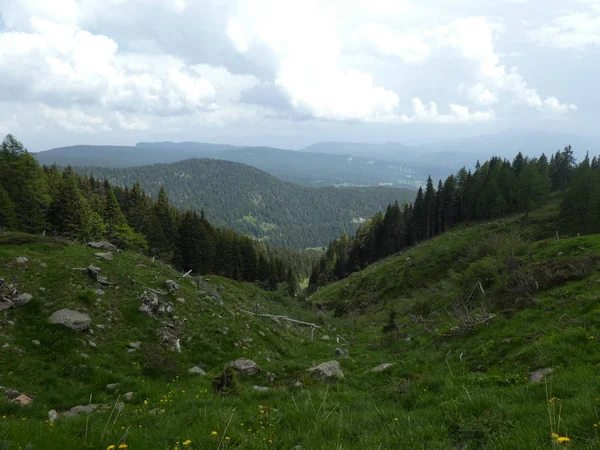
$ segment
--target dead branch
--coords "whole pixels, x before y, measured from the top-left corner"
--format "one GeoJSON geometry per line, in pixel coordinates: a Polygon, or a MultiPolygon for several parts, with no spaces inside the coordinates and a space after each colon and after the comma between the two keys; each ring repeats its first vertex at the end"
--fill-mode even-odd
{"type": "Polygon", "coordinates": [[[299,324],[309,326],[312,328],[320,328],[320,326],[316,325],[316,324],[298,320],[297,319],[293,319],[287,316],[283,315],[279,315],[263,314],[255,313],[245,310],[241,310],[242,312],[250,314],[257,317],[262,317],[274,319],[278,319],[288,321],[299,324]]]}

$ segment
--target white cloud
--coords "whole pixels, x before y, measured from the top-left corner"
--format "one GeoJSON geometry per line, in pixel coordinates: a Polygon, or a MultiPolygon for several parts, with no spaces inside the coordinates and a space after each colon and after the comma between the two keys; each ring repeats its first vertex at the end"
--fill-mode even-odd
{"type": "Polygon", "coordinates": [[[426,105],[418,98],[412,98],[413,116],[403,115],[401,120],[409,123],[413,122],[436,123],[456,123],[487,122],[495,119],[495,114],[493,110],[483,111],[478,111],[471,113],[467,107],[455,104],[449,104],[450,114],[439,114],[436,102],[430,102],[426,105]]]}
{"type": "Polygon", "coordinates": [[[117,111],[116,116],[119,125],[121,129],[128,131],[142,131],[146,130],[150,128],[150,124],[144,120],[140,118],[135,116],[131,116],[127,117],[117,111]]]}
{"type": "MultiPolygon", "coordinates": [[[[600,14],[584,12],[578,12],[561,16],[548,23],[530,31],[528,35],[531,40],[541,45],[564,49],[582,49],[587,46],[594,45],[600,45],[600,14]]],[[[600,13],[600,3],[595,4],[600,13]]]]}
{"type": "Polygon", "coordinates": [[[92,116],[87,114],[77,107],[65,108],[54,108],[43,104],[38,107],[45,117],[65,130],[70,132],[79,133],[96,133],[102,131],[111,131],[111,127],[105,123],[104,117],[98,116],[92,116]]]}
{"type": "Polygon", "coordinates": [[[577,106],[570,104],[562,104],[554,97],[548,97],[543,101],[535,89],[527,87],[527,82],[518,72],[518,68],[513,68],[509,71],[500,63],[500,59],[494,50],[492,28],[485,17],[477,16],[457,20],[447,25],[411,33],[401,33],[383,25],[369,24],[363,28],[363,36],[384,56],[396,56],[409,64],[422,63],[424,60],[449,51],[455,52],[458,56],[474,63],[476,70],[472,77],[477,80],[475,85],[467,90],[468,97],[476,103],[486,105],[494,103],[498,100],[498,91],[507,91],[513,94],[513,103],[529,106],[546,113],[562,113],[575,110],[577,106]]]}

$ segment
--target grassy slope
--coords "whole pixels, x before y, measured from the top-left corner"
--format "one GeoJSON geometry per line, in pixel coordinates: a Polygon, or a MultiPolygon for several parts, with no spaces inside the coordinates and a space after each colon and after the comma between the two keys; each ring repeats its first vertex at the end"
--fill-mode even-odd
{"type": "Polygon", "coordinates": [[[139,288],[129,282],[125,273],[154,288],[175,275],[168,268],[131,253],[118,254],[114,262],[99,262],[109,280],[118,281],[120,290],[108,289],[100,306],[82,304],[77,293],[96,287],[82,275],[69,269],[93,262],[93,252],[82,247],[39,244],[0,247],[0,266],[3,276],[18,283],[37,297],[27,306],[9,311],[8,319],[17,321],[13,327],[1,321],[0,342],[10,341],[12,348],[0,350],[0,383],[35,395],[34,407],[23,409],[0,403],[0,440],[12,440],[14,449],[32,442],[33,448],[98,449],[126,440],[130,449],[173,449],[189,438],[193,443],[187,448],[291,449],[300,444],[305,449],[552,449],[551,430],[572,438],[572,448],[596,449],[600,444],[593,423],[599,423],[600,357],[597,341],[600,337],[599,270],[590,256],[600,253],[600,236],[529,242],[518,237],[550,235],[554,207],[538,211],[524,228],[516,218],[458,229],[322,289],[308,300],[327,309],[316,317],[293,302],[282,304],[272,295],[250,286],[212,277],[211,286],[221,284],[226,309],[184,284],[180,295],[186,299],[184,306],[175,301],[176,315],[188,318],[183,334],[194,339],[188,345],[183,338],[183,369],[199,362],[214,376],[228,360],[244,355],[255,359],[265,371],[254,378],[242,379],[240,396],[222,398],[210,391],[210,377],[193,378],[184,373],[173,381],[143,375],[143,354],[126,355],[124,349],[129,340],[152,340],[155,323],[137,313],[139,288]],[[335,341],[309,340],[307,330],[247,316],[227,317],[241,307],[250,308],[256,296],[267,311],[318,321],[325,327],[316,333],[334,335],[333,327],[349,341],[350,359],[339,359],[346,376],[343,381],[328,383],[311,382],[302,374],[305,367],[334,358],[335,341]],[[409,313],[433,319],[429,327],[442,334],[449,330],[443,317],[430,314],[465,294],[476,280],[482,280],[497,317],[467,334],[445,338],[425,331],[422,324],[409,321],[409,313]],[[508,247],[530,268],[554,268],[555,283],[542,283],[529,302],[515,304],[503,289],[502,262],[508,247]],[[135,399],[116,420],[108,420],[109,412],[90,414],[86,447],[86,417],[58,420],[53,427],[44,422],[47,411],[87,403],[92,393],[96,402],[116,402],[117,394],[106,392],[105,383],[122,382],[121,392],[136,391],[135,399]],[[84,347],[74,332],[45,325],[45,319],[53,309],[76,304],[91,313],[95,323],[104,323],[108,309],[113,311],[109,329],[91,336],[99,348],[84,347]],[[381,330],[391,307],[400,313],[400,339],[383,346],[381,330]],[[529,371],[543,367],[555,368],[547,384],[530,384],[526,378],[529,371]],[[268,393],[253,392],[252,384],[269,385],[264,372],[277,373],[277,379],[268,393]],[[384,361],[397,363],[385,373],[373,374],[367,370],[384,361]],[[28,256],[27,270],[14,264],[14,256],[28,256]],[[233,345],[246,335],[253,338],[245,350],[233,345]],[[148,412],[158,405],[166,411],[157,417],[148,412]],[[339,317],[332,317],[337,305],[346,312],[339,317]],[[578,260],[589,263],[588,270],[579,270],[578,260]],[[30,344],[31,338],[43,341],[40,349],[30,344]],[[26,351],[21,357],[11,351],[15,346],[26,351]],[[89,353],[90,360],[81,360],[78,351],[89,353]],[[303,390],[292,386],[300,378],[304,383],[303,390]],[[36,292],[39,285],[49,289],[44,293],[36,292]],[[48,269],[39,268],[39,262],[48,262],[48,269]],[[221,331],[224,326],[231,328],[226,336],[221,331]]]}

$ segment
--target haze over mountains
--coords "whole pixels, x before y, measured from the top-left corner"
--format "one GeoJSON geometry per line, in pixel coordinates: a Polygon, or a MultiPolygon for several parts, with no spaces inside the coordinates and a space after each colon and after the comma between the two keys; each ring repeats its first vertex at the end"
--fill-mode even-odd
{"type": "Polygon", "coordinates": [[[582,158],[587,151],[594,153],[600,150],[600,142],[573,134],[517,129],[488,135],[414,146],[409,146],[393,142],[382,144],[342,142],[320,142],[297,151],[268,147],[248,147],[197,142],[141,142],[133,146],[100,146],[80,145],[56,148],[35,155],[41,164],[51,164],[79,166],[124,167],[160,163],[166,163],[201,157],[219,159],[244,163],[265,171],[284,180],[311,186],[343,185],[348,186],[368,186],[385,185],[417,188],[430,175],[434,178],[444,178],[463,166],[471,167],[476,159],[485,160],[492,156],[511,157],[520,151],[527,155],[550,154],[571,144],[578,158],[582,158]]]}

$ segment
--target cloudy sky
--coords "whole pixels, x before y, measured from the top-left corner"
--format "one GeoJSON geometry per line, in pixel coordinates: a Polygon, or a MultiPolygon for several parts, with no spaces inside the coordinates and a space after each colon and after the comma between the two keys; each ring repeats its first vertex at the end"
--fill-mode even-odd
{"type": "Polygon", "coordinates": [[[12,132],[34,151],[70,144],[130,144],[142,140],[194,140],[297,148],[322,140],[418,143],[520,127],[566,131],[598,137],[596,108],[600,101],[600,90],[597,86],[600,69],[600,0],[87,0],[0,0],[0,133],[12,132]]]}

